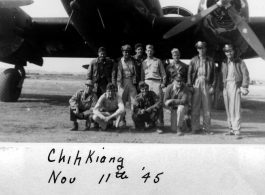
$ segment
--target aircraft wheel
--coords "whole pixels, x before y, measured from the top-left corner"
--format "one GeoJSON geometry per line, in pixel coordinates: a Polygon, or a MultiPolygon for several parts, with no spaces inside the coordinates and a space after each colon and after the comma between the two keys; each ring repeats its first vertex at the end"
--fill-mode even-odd
{"type": "Polygon", "coordinates": [[[4,72],[0,74],[0,101],[5,102],[16,102],[20,96],[22,88],[18,88],[17,86],[20,80],[21,76],[19,72],[15,69],[11,68],[10,69],[6,69],[4,72]]]}

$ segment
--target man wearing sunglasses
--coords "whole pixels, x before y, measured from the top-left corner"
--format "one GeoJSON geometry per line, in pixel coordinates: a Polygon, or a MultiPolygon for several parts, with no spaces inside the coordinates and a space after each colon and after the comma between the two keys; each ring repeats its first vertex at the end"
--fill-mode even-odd
{"type": "Polygon", "coordinates": [[[188,73],[188,80],[187,84],[189,87],[191,92],[193,93],[192,100],[191,118],[192,134],[196,134],[200,130],[200,111],[202,107],[203,113],[203,124],[204,128],[202,130],[206,132],[206,133],[210,133],[211,117],[211,95],[214,95],[214,91],[216,84],[216,68],[215,63],[213,59],[206,55],[207,47],[207,43],[199,41],[195,46],[198,52],[198,55],[192,58],[190,62],[188,73]]]}
{"type": "Polygon", "coordinates": [[[227,118],[229,130],[225,135],[235,135],[237,139],[241,139],[241,112],[240,114],[241,106],[241,94],[244,96],[249,93],[248,89],[249,81],[249,74],[248,70],[244,61],[235,55],[235,50],[231,44],[227,44],[223,49],[227,58],[222,64],[222,68],[220,80],[220,98],[224,98],[224,101],[227,114],[227,118]]]}

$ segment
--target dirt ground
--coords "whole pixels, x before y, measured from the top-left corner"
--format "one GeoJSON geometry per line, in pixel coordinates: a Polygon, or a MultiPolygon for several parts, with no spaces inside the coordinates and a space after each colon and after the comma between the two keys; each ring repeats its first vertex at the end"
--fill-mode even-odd
{"type": "MultiPolygon", "coordinates": [[[[68,143],[70,142],[79,143],[146,143],[191,144],[265,144],[265,85],[250,85],[250,94],[242,99],[242,130],[243,140],[237,140],[233,137],[228,137],[223,135],[227,130],[226,115],[225,111],[212,110],[212,125],[213,135],[204,135],[200,134],[196,135],[185,134],[184,136],[179,137],[169,131],[169,124],[170,115],[169,111],[165,110],[165,134],[158,134],[154,131],[138,132],[131,132],[129,127],[120,133],[113,131],[102,132],[94,130],[84,131],[85,121],[79,121],[79,131],[75,132],[69,131],[71,124],[69,117],[68,102],[72,95],[79,89],[83,88],[84,77],[80,76],[59,77],[47,76],[31,76],[25,80],[21,97],[17,103],[0,103],[0,142],[23,142],[40,143],[47,142],[68,143]]],[[[127,108],[127,122],[130,127],[133,125],[131,118],[131,112],[127,108]]]]}

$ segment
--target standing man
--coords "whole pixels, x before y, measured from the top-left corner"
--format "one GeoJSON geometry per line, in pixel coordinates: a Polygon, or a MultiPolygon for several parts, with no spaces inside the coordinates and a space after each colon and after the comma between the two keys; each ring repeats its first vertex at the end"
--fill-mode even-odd
{"type": "Polygon", "coordinates": [[[124,106],[123,102],[121,98],[116,92],[115,85],[111,83],[109,83],[106,88],[106,93],[103,94],[99,99],[94,109],[94,112],[93,119],[98,123],[102,130],[106,130],[107,126],[111,121],[115,120],[115,127],[119,129],[119,124],[121,119],[124,117],[126,112],[124,106]]]}
{"type": "MultiPolygon", "coordinates": [[[[118,93],[121,97],[123,101],[124,105],[126,105],[127,100],[129,101],[131,108],[132,110],[133,108],[132,104],[135,100],[135,96],[137,95],[136,87],[140,77],[138,74],[139,74],[137,70],[137,63],[135,59],[131,57],[131,50],[132,50],[130,45],[125,45],[121,48],[123,56],[117,63],[115,68],[117,72],[117,81],[118,93]]],[[[116,78],[113,78],[116,74],[114,69],[114,72],[112,73],[113,77],[112,78],[114,82],[116,78]]],[[[126,121],[124,117],[123,121],[126,125],[126,121]]]]}
{"type": "Polygon", "coordinates": [[[98,51],[98,55],[99,57],[91,61],[91,62],[88,68],[87,75],[87,80],[93,80],[93,81],[95,85],[95,89],[94,89],[96,92],[98,97],[100,97],[102,94],[106,92],[106,88],[107,84],[112,82],[112,70],[114,63],[115,62],[111,59],[106,57],[107,54],[106,51],[105,47],[100,47],[98,51]]]}
{"type": "MultiPolygon", "coordinates": [[[[144,56],[143,53],[144,52],[143,45],[141,43],[137,43],[135,46],[135,52],[136,54],[132,57],[136,60],[137,64],[136,68],[137,74],[138,76],[139,74],[139,79],[140,79],[142,64],[142,63],[146,58],[145,54],[144,56]]],[[[138,86],[137,91],[137,93],[140,93],[140,90],[138,86]]]]}
{"type": "Polygon", "coordinates": [[[241,139],[241,100],[241,92],[244,97],[249,93],[248,88],[250,78],[249,77],[249,73],[246,65],[243,60],[235,56],[235,50],[231,44],[227,44],[223,49],[227,58],[227,59],[223,61],[222,66],[220,86],[220,97],[223,97],[227,114],[227,119],[229,130],[225,135],[235,135],[237,139],[241,139]],[[223,89],[223,94],[222,92],[223,89]]]}
{"type": "Polygon", "coordinates": [[[168,85],[174,82],[174,80],[173,75],[178,74],[180,74],[182,78],[184,83],[186,84],[187,83],[188,65],[180,61],[180,52],[177,48],[173,48],[171,51],[173,60],[173,62],[169,64],[166,68],[167,80],[167,85],[168,85]]]}
{"type": "Polygon", "coordinates": [[[91,117],[93,114],[92,108],[94,107],[97,102],[98,99],[96,95],[93,91],[93,89],[94,85],[92,80],[86,80],[85,84],[86,88],[85,89],[81,89],[76,92],[69,101],[70,105],[70,119],[73,123],[73,127],[69,130],[73,131],[77,131],[78,130],[78,126],[77,119],[83,119],[87,120],[85,130],[89,130],[90,127],[91,117]]]}
{"type": "Polygon", "coordinates": [[[171,111],[171,130],[177,133],[178,137],[183,135],[182,128],[184,117],[188,110],[188,99],[189,91],[188,87],[184,84],[183,80],[180,74],[174,74],[173,76],[174,82],[168,86],[167,86],[165,94],[164,102],[165,106],[169,107],[171,111]]]}
{"type": "MultiPolygon", "coordinates": [[[[134,107],[132,117],[133,120],[135,125],[135,129],[142,131],[145,129],[145,123],[151,123],[156,126],[159,113],[159,110],[162,109],[162,103],[158,96],[152,91],[149,91],[149,86],[143,81],[139,81],[139,86],[141,93],[138,94],[134,103],[134,107]]],[[[157,132],[161,134],[161,130],[158,129],[157,132]]]]}
{"type": "Polygon", "coordinates": [[[215,63],[213,59],[206,55],[207,46],[208,45],[204,42],[199,41],[195,46],[199,54],[199,55],[192,58],[189,66],[188,75],[188,80],[187,84],[192,92],[193,92],[192,101],[191,118],[192,134],[196,134],[199,129],[200,131],[200,110],[202,107],[203,113],[203,122],[204,130],[208,133],[210,132],[211,118],[211,98],[210,96],[214,94],[214,90],[216,85],[216,70],[215,63]]]}
{"type": "MultiPolygon", "coordinates": [[[[162,101],[163,99],[163,94],[162,87],[163,89],[166,85],[166,75],[164,67],[160,59],[158,59],[153,56],[154,52],[154,47],[151,45],[147,45],[146,48],[147,59],[143,61],[142,66],[141,76],[141,80],[147,82],[145,83],[149,85],[149,89],[157,94],[162,101]]],[[[159,119],[159,123],[162,127],[164,124],[164,116],[163,109],[160,110],[159,119]]]]}

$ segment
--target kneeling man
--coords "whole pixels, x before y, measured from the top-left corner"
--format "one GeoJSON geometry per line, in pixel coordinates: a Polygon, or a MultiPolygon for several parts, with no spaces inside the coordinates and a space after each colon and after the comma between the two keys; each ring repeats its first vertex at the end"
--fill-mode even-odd
{"type": "Polygon", "coordinates": [[[83,119],[87,120],[85,130],[89,130],[91,120],[90,120],[93,113],[92,107],[93,108],[94,107],[98,100],[96,95],[93,91],[93,88],[94,84],[92,80],[87,80],[85,83],[86,87],[85,89],[81,89],[76,92],[69,101],[70,105],[70,119],[73,123],[73,127],[69,130],[74,131],[78,130],[78,126],[77,119],[83,119]]]}
{"type": "Polygon", "coordinates": [[[126,112],[124,106],[124,104],[120,96],[116,93],[115,89],[115,85],[111,83],[109,83],[106,88],[106,93],[103,94],[99,99],[94,109],[93,113],[94,113],[93,117],[94,121],[98,123],[102,130],[106,130],[108,123],[112,121],[112,120],[116,120],[115,123],[115,127],[118,128],[119,126],[120,120],[124,117],[126,112]]]}
{"type": "Polygon", "coordinates": [[[188,98],[189,90],[187,86],[183,83],[183,79],[180,74],[177,74],[173,75],[174,80],[173,83],[168,86],[167,86],[165,94],[164,102],[165,106],[169,107],[171,111],[171,130],[177,132],[178,137],[179,136],[183,135],[182,128],[184,117],[188,110],[188,98]]]}
{"type": "Polygon", "coordinates": [[[143,81],[139,82],[140,93],[136,96],[135,101],[133,107],[133,111],[132,118],[135,124],[135,129],[139,130],[141,131],[145,129],[145,123],[152,123],[153,125],[157,125],[158,128],[156,132],[160,134],[164,132],[160,129],[161,124],[157,123],[157,121],[160,112],[162,108],[162,104],[161,101],[154,91],[149,91],[149,86],[143,81]]]}

